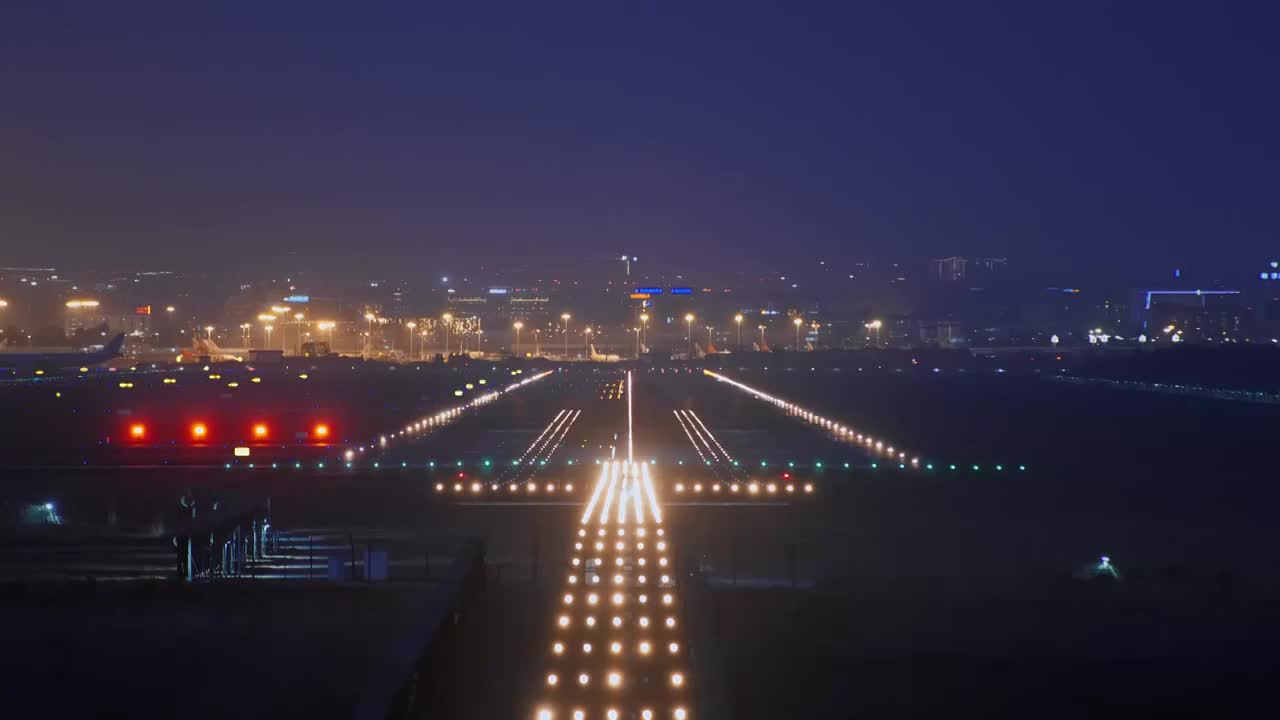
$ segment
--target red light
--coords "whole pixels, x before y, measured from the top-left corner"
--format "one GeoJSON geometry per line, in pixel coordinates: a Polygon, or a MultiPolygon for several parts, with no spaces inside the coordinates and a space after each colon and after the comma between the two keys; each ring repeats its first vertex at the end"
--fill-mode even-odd
{"type": "Polygon", "coordinates": [[[130,436],[134,439],[141,439],[145,437],[146,431],[145,426],[141,424],[134,424],[130,426],[130,436]]]}
{"type": "Polygon", "coordinates": [[[191,427],[191,434],[194,439],[199,440],[206,439],[208,432],[207,426],[203,423],[194,423],[191,427]]]}
{"type": "Polygon", "coordinates": [[[253,425],[253,433],[254,437],[259,439],[267,437],[268,433],[268,428],[265,424],[260,423],[253,425]]]}
{"type": "Polygon", "coordinates": [[[313,430],[314,437],[321,439],[327,439],[329,435],[330,431],[329,427],[324,424],[317,424],[313,430]]]}
{"type": "Polygon", "coordinates": [[[781,476],[785,479],[789,479],[791,476],[789,472],[784,472],[781,476]]]}
{"type": "Polygon", "coordinates": [[[457,475],[458,478],[465,478],[465,476],[464,472],[458,472],[457,475]]]}

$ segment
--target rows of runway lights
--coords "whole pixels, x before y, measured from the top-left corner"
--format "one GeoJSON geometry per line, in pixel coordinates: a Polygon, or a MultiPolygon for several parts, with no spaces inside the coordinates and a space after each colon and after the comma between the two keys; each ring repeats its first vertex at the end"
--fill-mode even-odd
{"type": "MultiPolygon", "coordinates": [[[[430,416],[426,416],[406,425],[403,429],[379,436],[376,445],[377,449],[385,449],[398,438],[412,438],[447,424],[467,411],[488,404],[503,395],[546,377],[555,371],[547,370],[512,383],[506,387],[480,395],[466,403],[440,411],[430,416]]],[[[344,460],[351,464],[357,456],[374,447],[371,443],[369,446],[362,445],[346,449],[343,454],[344,460]]],[[[522,370],[512,370],[513,374],[520,374],[522,370]]]]}
{"type": "MultiPolygon", "coordinates": [[[[811,495],[816,491],[813,482],[770,482],[751,481],[738,483],[709,482],[705,483],[673,483],[672,488],[676,495],[743,495],[752,497],[802,494],[811,495]]],[[[494,484],[471,478],[458,477],[452,482],[436,482],[433,489],[437,493],[445,493],[477,495],[506,492],[510,494],[538,494],[572,493],[575,487],[573,483],[535,482],[494,484]]]]}
{"type": "Polygon", "coordinates": [[[856,432],[851,428],[828,419],[796,404],[768,394],[737,381],[704,368],[704,374],[718,381],[726,383],[755,397],[770,403],[782,409],[786,412],[832,432],[842,439],[856,442],[867,449],[898,461],[902,467],[910,466],[914,468],[921,467],[920,457],[912,457],[908,460],[907,453],[871,436],[856,432]]]}
{"type": "MultiPolygon", "coordinates": [[[[900,470],[905,468],[934,470],[934,463],[922,462],[918,455],[908,459],[908,453],[868,434],[859,433],[855,429],[831,420],[799,405],[774,396],[710,370],[704,369],[703,373],[708,376],[737,388],[759,399],[773,404],[792,416],[797,417],[831,432],[839,438],[862,447],[868,451],[882,455],[897,463],[900,470]]],[[[956,464],[947,464],[948,470],[957,470],[960,466],[956,464]]],[[[1003,463],[995,466],[997,471],[1005,470],[1003,463]]],[[[981,469],[978,464],[971,467],[975,472],[981,469]]],[[[1026,470],[1025,465],[1018,465],[1018,470],[1026,470]]],[[[873,470],[879,467],[878,463],[872,463],[873,470]]]]}
{"type": "Polygon", "coordinates": [[[676,612],[676,574],[670,566],[666,535],[648,464],[614,460],[604,464],[580,522],[556,624],[557,634],[550,646],[550,668],[543,681],[548,700],[534,709],[535,720],[588,720],[588,705],[599,709],[589,717],[613,720],[624,718],[687,720],[689,685],[676,612]],[[611,581],[601,588],[603,577],[611,581]],[[656,577],[646,574],[651,566],[656,577]],[[616,518],[612,512],[616,500],[616,518]]]}
{"type": "MultiPolygon", "coordinates": [[[[463,469],[468,466],[462,459],[451,463],[432,460],[420,463],[410,463],[406,461],[387,463],[375,460],[363,465],[355,461],[347,461],[337,466],[348,470],[421,469],[432,471],[442,469],[463,469]]],[[[241,468],[258,469],[284,467],[300,468],[313,466],[322,469],[335,466],[322,461],[313,463],[296,460],[257,463],[238,460],[223,464],[226,469],[241,468]]],[[[821,461],[808,465],[800,464],[793,461],[784,464],[788,469],[801,469],[806,468],[818,471],[825,471],[832,467],[821,461]]],[[[949,471],[963,471],[982,472],[984,467],[976,464],[964,466],[956,464],[950,464],[942,467],[949,471]]],[[[995,464],[989,468],[997,472],[1016,471],[1025,471],[1028,467],[1023,464],[1013,465],[995,464]]],[[[475,463],[481,470],[486,471],[500,465],[487,459],[475,463]]],[[[851,463],[845,461],[840,467],[846,470],[855,469],[851,463]]],[[[873,470],[881,469],[880,463],[871,463],[869,467],[873,470]]],[[[922,467],[930,471],[935,470],[934,464],[928,463],[922,467]]],[[[549,463],[545,460],[537,460],[536,465],[544,466],[549,463]]],[[[571,466],[576,465],[576,460],[570,459],[564,464],[571,466]]],[[[770,464],[762,460],[759,466],[764,469],[770,464]]],[[[684,461],[678,461],[675,465],[684,466],[684,461]]],[[[707,483],[708,487],[714,487],[713,483],[707,483]]],[[[693,484],[686,484],[691,488],[697,486],[693,484]]],[[[744,486],[748,483],[737,483],[744,486]]]]}

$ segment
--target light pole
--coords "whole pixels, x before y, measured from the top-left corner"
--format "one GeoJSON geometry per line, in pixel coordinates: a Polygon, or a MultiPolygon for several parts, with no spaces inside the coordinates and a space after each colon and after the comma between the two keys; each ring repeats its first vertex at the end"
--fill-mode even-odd
{"type": "Polygon", "coordinates": [[[535,357],[540,356],[540,329],[536,328],[533,331],[535,338],[535,350],[534,355],[535,357]]]}
{"type": "Polygon", "coordinates": [[[592,330],[590,326],[584,327],[584,357],[589,359],[590,355],[589,346],[589,341],[592,330]]]}
{"type": "Polygon", "coordinates": [[[301,326],[303,318],[305,317],[304,313],[298,313],[294,314],[295,324],[295,332],[296,340],[295,355],[301,355],[302,333],[301,326]]]}
{"type": "Polygon", "coordinates": [[[251,348],[252,344],[251,335],[251,331],[252,325],[249,323],[242,323],[240,327],[242,331],[242,341],[251,348]]]}
{"type": "Polygon", "coordinates": [[[408,356],[411,362],[414,358],[413,351],[413,346],[415,331],[417,324],[415,321],[410,321],[405,325],[409,330],[409,349],[408,356]]]}
{"type": "Polygon", "coordinates": [[[707,348],[709,352],[713,344],[712,339],[712,335],[713,327],[708,325],[706,328],[708,335],[708,341],[707,348]]]}
{"type": "Polygon", "coordinates": [[[208,340],[213,341],[213,336],[214,326],[208,324],[205,328],[207,335],[208,340]]]}
{"type": "Polygon", "coordinates": [[[803,323],[803,319],[800,317],[793,318],[793,323],[795,327],[795,346],[797,353],[800,349],[800,329],[803,323]]]}
{"type": "Polygon", "coordinates": [[[444,313],[442,316],[442,322],[445,332],[445,354],[446,359],[449,355],[449,335],[450,325],[454,317],[449,313],[444,313]]]}
{"type": "Polygon", "coordinates": [[[641,355],[641,349],[640,338],[641,328],[636,327],[632,329],[634,330],[636,337],[636,358],[639,359],[641,355]]]}
{"type": "Polygon", "coordinates": [[[523,321],[517,321],[512,324],[516,334],[515,347],[515,354],[518,358],[520,355],[520,332],[523,327],[523,321]]]}
{"type": "Polygon", "coordinates": [[[762,351],[766,348],[766,343],[765,334],[766,326],[762,324],[757,327],[760,332],[760,350],[762,351]]]}
{"type": "Polygon", "coordinates": [[[641,342],[642,348],[647,342],[647,323],[649,319],[649,315],[645,313],[640,314],[641,326],[641,342]]]}
{"type": "Polygon", "coordinates": [[[276,320],[276,316],[271,314],[260,314],[257,319],[264,324],[265,339],[264,348],[266,349],[270,349],[270,333],[272,325],[271,324],[276,320]]]}
{"type": "Polygon", "coordinates": [[[568,337],[569,327],[568,323],[572,316],[568,313],[563,313],[561,316],[564,328],[564,358],[568,360],[568,337]]]}
{"type": "Polygon", "coordinates": [[[735,314],[734,320],[736,324],[737,334],[737,345],[740,349],[742,345],[741,334],[741,329],[742,323],[744,318],[742,314],[735,314]]]}
{"type": "Polygon", "coordinates": [[[317,324],[318,329],[328,332],[328,342],[329,352],[333,354],[333,330],[336,324],[332,321],[322,321],[317,324]]]}
{"type": "Polygon", "coordinates": [[[376,316],[371,312],[367,312],[364,316],[367,321],[367,329],[364,353],[366,359],[372,355],[372,332],[373,322],[376,316]]]}
{"type": "Polygon", "coordinates": [[[282,321],[281,346],[282,355],[284,353],[287,333],[285,331],[285,325],[287,322],[287,315],[290,309],[290,307],[274,305],[270,307],[273,314],[282,321]]]}
{"type": "Polygon", "coordinates": [[[685,315],[687,327],[686,337],[687,341],[687,350],[689,359],[692,359],[692,352],[691,329],[692,323],[695,318],[691,312],[685,315]]]}
{"type": "Polygon", "coordinates": [[[880,340],[880,329],[882,325],[882,321],[877,319],[865,324],[865,327],[869,330],[875,330],[875,346],[878,347],[880,340]]]}

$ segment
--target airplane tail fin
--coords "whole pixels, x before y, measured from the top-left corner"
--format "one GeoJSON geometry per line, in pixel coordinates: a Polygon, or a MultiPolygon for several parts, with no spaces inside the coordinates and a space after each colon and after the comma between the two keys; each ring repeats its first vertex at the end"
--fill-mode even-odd
{"type": "Polygon", "coordinates": [[[105,347],[105,350],[109,357],[115,357],[120,356],[125,337],[124,333],[119,333],[110,340],[105,347]]]}

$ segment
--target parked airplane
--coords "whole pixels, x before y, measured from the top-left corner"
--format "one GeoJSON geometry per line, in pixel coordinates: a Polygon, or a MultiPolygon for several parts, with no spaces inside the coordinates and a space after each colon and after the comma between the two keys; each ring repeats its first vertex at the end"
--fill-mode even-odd
{"type": "Polygon", "coordinates": [[[88,367],[106,362],[120,356],[125,335],[121,333],[112,338],[102,349],[85,352],[71,351],[67,352],[53,351],[20,352],[10,351],[0,351],[0,368],[8,368],[22,374],[38,371],[49,371],[64,368],[88,367]]]}

